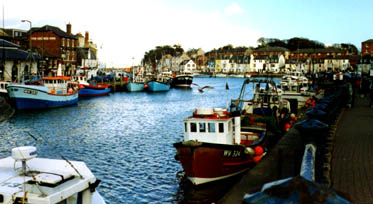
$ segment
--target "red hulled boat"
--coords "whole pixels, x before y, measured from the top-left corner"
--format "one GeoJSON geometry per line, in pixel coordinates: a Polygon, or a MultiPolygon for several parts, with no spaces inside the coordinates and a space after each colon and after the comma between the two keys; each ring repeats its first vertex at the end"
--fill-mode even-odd
{"type": "Polygon", "coordinates": [[[177,151],[176,158],[181,164],[189,180],[196,185],[222,179],[239,174],[253,167],[265,154],[264,150],[267,138],[266,123],[260,122],[256,122],[254,118],[242,117],[239,115],[235,117],[224,109],[201,108],[196,110],[192,116],[184,119],[184,141],[173,144],[177,151]],[[245,123],[245,127],[241,127],[241,120],[245,123]]]}

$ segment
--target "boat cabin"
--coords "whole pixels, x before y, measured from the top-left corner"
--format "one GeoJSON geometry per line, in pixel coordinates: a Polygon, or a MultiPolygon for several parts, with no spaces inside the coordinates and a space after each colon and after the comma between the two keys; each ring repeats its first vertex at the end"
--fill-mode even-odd
{"type": "Polygon", "coordinates": [[[227,116],[224,109],[210,108],[200,108],[195,110],[194,114],[191,117],[184,119],[184,141],[195,140],[202,142],[222,144],[233,144],[233,117],[227,116]]]}
{"type": "Polygon", "coordinates": [[[99,182],[83,162],[52,159],[36,158],[36,147],[27,146],[25,147],[19,147],[12,149],[12,156],[0,160],[0,203],[26,203],[65,204],[65,203],[74,204],[105,204],[102,198],[95,189],[99,182]]]}
{"type": "Polygon", "coordinates": [[[68,94],[69,92],[69,88],[72,88],[71,81],[71,77],[64,76],[60,76],[58,77],[45,77],[41,80],[43,80],[43,84],[48,88],[48,92],[54,94],[68,94]]]}

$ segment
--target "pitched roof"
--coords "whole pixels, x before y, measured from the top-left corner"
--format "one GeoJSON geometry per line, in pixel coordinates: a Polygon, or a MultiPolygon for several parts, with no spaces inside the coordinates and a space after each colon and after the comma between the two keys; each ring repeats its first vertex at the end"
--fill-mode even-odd
{"type": "Polygon", "coordinates": [[[61,37],[73,39],[77,39],[78,38],[73,35],[69,34],[66,32],[61,30],[60,28],[48,25],[46,25],[40,28],[35,27],[30,30],[33,32],[52,32],[61,37]]]}
{"type": "Polygon", "coordinates": [[[185,60],[181,62],[180,65],[185,65],[191,60],[185,60]]]}
{"type": "Polygon", "coordinates": [[[21,46],[8,41],[3,39],[0,39],[0,48],[5,48],[3,47],[10,48],[20,48],[21,46]]]}
{"type": "Polygon", "coordinates": [[[336,48],[318,48],[316,49],[310,48],[306,49],[299,49],[294,51],[293,53],[305,53],[309,54],[316,53],[340,53],[344,52],[340,49],[336,48]]]}
{"type": "Polygon", "coordinates": [[[369,40],[362,42],[365,43],[373,43],[373,39],[369,39],[369,40]]]}
{"type": "MultiPolygon", "coordinates": [[[[0,40],[0,60],[4,60],[2,59],[9,60],[28,60],[30,55],[28,54],[30,53],[20,49],[19,48],[20,46],[5,40],[1,39],[0,40]]],[[[40,60],[40,57],[37,55],[33,54],[32,57],[35,60],[40,60]]]]}

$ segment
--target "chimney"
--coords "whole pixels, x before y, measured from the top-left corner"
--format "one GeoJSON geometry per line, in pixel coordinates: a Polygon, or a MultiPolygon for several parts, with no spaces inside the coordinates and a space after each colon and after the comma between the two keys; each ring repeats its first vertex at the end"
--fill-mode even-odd
{"type": "Polygon", "coordinates": [[[89,33],[87,30],[85,33],[85,44],[88,45],[89,37],[89,33]]]}
{"type": "Polygon", "coordinates": [[[66,26],[66,31],[68,34],[72,34],[71,31],[71,25],[69,22],[66,26]]]}

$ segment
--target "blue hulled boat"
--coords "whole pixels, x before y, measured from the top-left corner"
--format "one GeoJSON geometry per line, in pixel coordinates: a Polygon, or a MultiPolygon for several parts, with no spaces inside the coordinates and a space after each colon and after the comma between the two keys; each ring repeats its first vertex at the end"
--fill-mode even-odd
{"type": "Polygon", "coordinates": [[[55,77],[43,77],[43,85],[36,85],[14,84],[9,84],[7,88],[8,93],[11,100],[15,105],[17,109],[32,109],[51,108],[72,105],[78,103],[78,89],[70,83],[72,77],[60,76],[55,77]]]}
{"type": "Polygon", "coordinates": [[[79,85],[79,96],[85,96],[89,97],[94,96],[102,96],[107,95],[110,93],[111,89],[111,85],[107,84],[98,84],[88,83],[86,76],[83,75],[73,76],[73,84],[78,85],[79,85]]]}
{"type": "Polygon", "coordinates": [[[167,91],[171,88],[172,78],[172,73],[170,72],[163,72],[163,73],[157,76],[157,78],[152,80],[147,83],[147,91],[154,92],[158,92],[167,91]]]}
{"type": "Polygon", "coordinates": [[[139,92],[144,90],[146,84],[143,82],[128,82],[126,85],[127,91],[132,92],[139,92]]]}
{"type": "Polygon", "coordinates": [[[107,84],[97,84],[95,85],[80,85],[79,96],[102,96],[107,95],[109,94],[111,90],[111,86],[107,84]]]}
{"type": "Polygon", "coordinates": [[[148,84],[147,90],[153,92],[168,91],[170,88],[170,83],[165,82],[161,82],[154,80],[147,83],[147,86],[148,84]]]}

